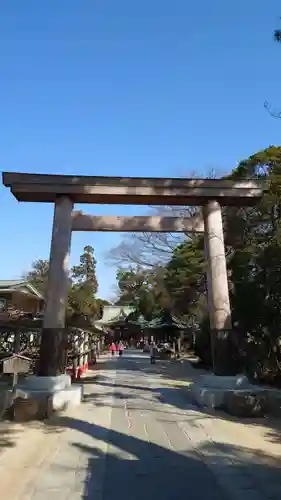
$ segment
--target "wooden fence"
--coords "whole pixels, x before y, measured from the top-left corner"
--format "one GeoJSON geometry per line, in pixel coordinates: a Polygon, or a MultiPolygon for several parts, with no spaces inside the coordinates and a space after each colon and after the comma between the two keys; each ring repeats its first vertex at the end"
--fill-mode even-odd
{"type": "MultiPolygon", "coordinates": [[[[0,359],[16,353],[21,354],[32,359],[31,372],[36,374],[36,368],[39,357],[41,338],[41,322],[27,321],[15,321],[7,323],[0,323],[0,359]]],[[[74,380],[81,377],[91,364],[95,364],[100,353],[103,349],[104,339],[102,336],[90,331],[79,328],[67,327],[67,333],[68,341],[67,341],[66,364],[65,368],[67,372],[71,374],[74,380]]]]}

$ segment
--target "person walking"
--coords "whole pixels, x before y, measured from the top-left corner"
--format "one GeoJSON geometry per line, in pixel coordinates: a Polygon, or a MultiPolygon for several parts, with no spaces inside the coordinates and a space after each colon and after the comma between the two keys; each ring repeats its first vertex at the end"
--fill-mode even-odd
{"type": "Polygon", "coordinates": [[[152,342],[150,348],[150,360],[151,364],[155,364],[156,363],[156,359],[157,351],[158,353],[157,347],[155,342],[152,342]]]}
{"type": "Polygon", "coordinates": [[[118,345],[119,356],[121,357],[123,355],[124,349],[124,345],[122,341],[120,341],[118,345]]]}
{"type": "Polygon", "coordinates": [[[112,357],[115,355],[116,349],[117,351],[116,345],[113,341],[110,346],[110,350],[112,357]]]}

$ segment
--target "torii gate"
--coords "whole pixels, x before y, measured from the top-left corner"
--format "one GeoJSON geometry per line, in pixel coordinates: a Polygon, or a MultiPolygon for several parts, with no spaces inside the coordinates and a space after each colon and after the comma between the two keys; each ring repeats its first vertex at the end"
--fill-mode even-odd
{"type": "Polygon", "coordinates": [[[208,304],[211,330],[214,372],[220,375],[227,375],[229,355],[227,338],[232,327],[222,220],[221,206],[246,206],[253,205],[260,201],[266,188],[263,180],[234,181],[227,179],[144,178],[138,177],[105,177],[17,173],[3,172],[3,184],[10,189],[17,200],[23,202],[44,202],[55,203],[54,212],[47,300],[43,327],[39,375],[50,376],[59,374],[58,352],[64,333],[69,282],[68,267],[72,231],[171,232],[204,232],[207,267],[208,304]],[[188,218],[170,217],[141,217],[93,216],[73,211],[74,203],[109,204],[196,206],[202,206],[202,215],[188,218]]]}

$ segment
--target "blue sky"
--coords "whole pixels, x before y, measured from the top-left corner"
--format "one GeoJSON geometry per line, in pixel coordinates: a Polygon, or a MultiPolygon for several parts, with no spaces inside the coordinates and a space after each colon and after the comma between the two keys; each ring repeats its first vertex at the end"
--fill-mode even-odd
{"type": "MultiPolygon", "coordinates": [[[[0,22],[0,160],[1,170],[46,173],[104,175],[182,176],[190,173],[203,175],[212,169],[224,173],[230,170],[243,158],[271,144],[281,145],[281,122],[270,117],[262,105],[267,99],[275,109],[281,109],[281,46],[273,42],[272,32],[279,22],[281,6],[279,1],[249,0],[81,0],[12,0],[2,0],[0,22]]],[[[0,279],[18,278],[36,258],[48,258],[53,210],[51,205],[18,204],[7,189],[0,187],[1,231],[0,262],[0,279]]],[[[109,249],[117,245],[122,234],[80,233],[73,236],[71,262],[77,261],[84,245],[89,244],[95,246],[98,263],[99,296],[110,297],[115,279],[115,269],[109,266],[106,256],[109,249]]],[[[142,212],[138,207],[108,207],[86,206],[85,211],[95,214],[137,214],[142,212]]]]}

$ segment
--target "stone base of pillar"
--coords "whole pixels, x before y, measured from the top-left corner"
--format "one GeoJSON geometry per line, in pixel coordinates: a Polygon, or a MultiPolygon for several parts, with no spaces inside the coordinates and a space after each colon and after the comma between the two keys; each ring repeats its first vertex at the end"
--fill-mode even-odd
{"type": "Polygon", "coordinates": [[[225,376],[232,375],[236,375],[237,373],[234,361],[234,354],[232,351],[233,346],[231,341],[232,337],[232,330],[211,330],[211,345],[212,349],[213,371],[215,375],[225,376]]]}
{"type": "Polygon", "coordinates": [[[13,416],[16,421],[20,422],[34,420],[43,420],[50,417],[54,412],[58,412],[80,404],[83,397],[83,386],[76,384],[72,387],[70,375],[59,375],[61,376],[51,377],[43,376],[39,377],[33,376],[28,377],[15,387],[13,397],[13,416]]]}
{"type": "Polygon", "coordinates": [[[42,328],[39,363],[36,371],[38,376],[57,376],[62,374],[65,372],[67,360],[67,329],[51,328],[42,328]]]}
{"type": "Polygon", "coordinates": [[[212,374],[210,375],[203,375],[195,380],[195,381],[190,387],[190,392],[194,399],[197,405],[211,409],[217,409],[227,411],[233,414],[238,412],[241,417],[255,416],[256,410],[259,403],[263,411],[259,413],[263,415],[270,410],[270,404],[268,403],[270,396],[270,391],[262,387],[252,385],[244,375],[230,376],[217,376],[212,374]]]}

